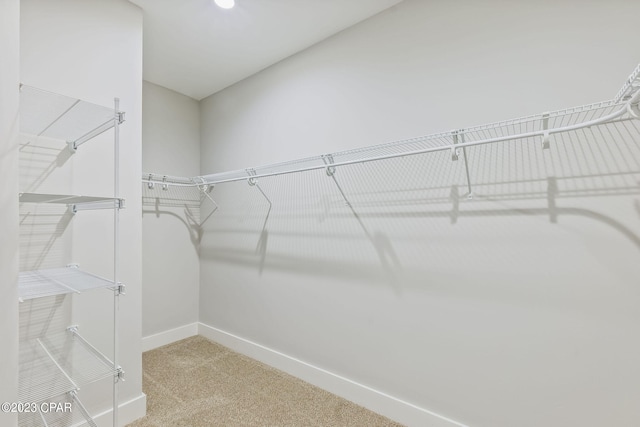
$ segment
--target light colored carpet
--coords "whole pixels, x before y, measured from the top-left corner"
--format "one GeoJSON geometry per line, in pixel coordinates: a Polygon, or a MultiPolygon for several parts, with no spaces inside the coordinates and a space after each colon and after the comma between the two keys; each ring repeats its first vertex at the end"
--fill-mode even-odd
{"type": "Polygon", "coordinates": [[[289,375],[240,354],[200,336],[196,336],[147,352],[143,354],[143,390],[147,395],[147,416],[129,425],[129,427],[145,427],[284,426],[381,426],[401,426],[395,422],[289,375]]]}

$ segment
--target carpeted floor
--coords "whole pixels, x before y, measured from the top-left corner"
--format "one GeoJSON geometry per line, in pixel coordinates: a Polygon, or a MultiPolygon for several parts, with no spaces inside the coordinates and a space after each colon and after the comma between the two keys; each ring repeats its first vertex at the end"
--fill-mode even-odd
{"type": "Polygon", "coordinates": [[[280,371],[232,351],[199,335],[147,352],[143,354],[143,390],[147,395],[147,416],[129,425],[129,427],[169,427],[262,426],[401,426],[395,422],[280,371]]]}

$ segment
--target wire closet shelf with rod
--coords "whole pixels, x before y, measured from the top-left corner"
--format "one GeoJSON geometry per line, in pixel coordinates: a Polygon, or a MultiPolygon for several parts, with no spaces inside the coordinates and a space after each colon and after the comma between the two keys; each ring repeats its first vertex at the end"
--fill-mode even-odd
{"type": "Polygon", "coordinates": [[[463,203],[487,200],[504,200],[516,197],[530,199],[546,199],[551,206],[558,197],[576,197],[594,194],[637,194],[636,178],[640,170],[636,153],[640,136],[640,65],[638,65],[611,100],[482,125],[393,142],[256,167],[192,177],[175,176],[153,172],[141,176],[145,192],[153,192],[161,199],[164,189],[166,194],[182,191],[199,191],[210,199],[214,207],[209,216],[222,206],[215,202],[215,185],[244,181],[261,192],[256,196],[267,200],[269,208],[267,218],[275,204],[259,184],[273,177],[324,171],[313,179],[329,179],[337,194],[355,217],[360,220],[359,209],[367,209],[374,205],[403,203],[401,193],[414,191],[392,183],[400,175],[414,173],[414,179],[422,181],[419,199],[426,203],[453,203],[455,213],[463,203]],[[572,152],[581,154],[588,160],[574,167],[545,172],[539,164],[571,163],[572,152]],[[517,171],[505,182],[496,176],[496,169],[486,166],[492,162],[504,162],[517,171]],[[349,177],[367,182],[367,191],[350,193],[344,183],[349,177]],[[456,174],[430,174],[429,169],[440,170],[448,164],[457,165],[456,174]],[[598,161],[615,165],[615,173],[602,173],[598,161]],[[419,166],[410,171],[400,161],[414,159],[419,166]],[[514,192],[513,186],[526,190],[514,192]],[[372,194],[381,199],[371,201],[372,194]]]}
{"type": "MultiPolygon", "coordinates": [[[[119,127],[124,121],[124,113],[119,110],[119,100],[115,98],[113,107],[106,107],[25,85],[20,85],[20,133],[27,142],[22,148],[29,147],[31,141],[47,140],[64,141],[65,146],[58,151],[58,158],[67,158],[100,135],[109,131],[113,133],[113,193],[107,196],[89,196],[85,195],[32,192],[22,192],[18,195],[21,208],[36,205],[62,206],[69,218],[79,215],[91,215],[90,210],[113,210],[113,241],[106,244],[109,253],[112,244],[113,271],[111,277],[104,277],[81,269],[77,263],[19,272],[18,293],[21,306],[20,315],[18,393],[19,401],[30,406],[27,411],[19,411],[18,421],[19,427],[44,426],[96,426],[96,422],[80,399],[83,387],[111,378],[113,386],[108,392],[113,425],[118,426],[118,383],[124,379],[124,371],[118,363],[119,322],[118,317],[119,297],[124,294],[124,286],[119,280],[119,213],[125,204],[119,193],[119,127]],[[113,321],[112,354],[106,355],[81,334],[81,325],[52,323],[38,313],[38,307],[43,307],[50,301],[98,289],[108,290],[113,297],[112,304],[113,321]]],[[[64,160],[55,165],[55,169],[66,168],[64,160]]],[[[96,322],[111,321],[97,318],[96,322]]]]}

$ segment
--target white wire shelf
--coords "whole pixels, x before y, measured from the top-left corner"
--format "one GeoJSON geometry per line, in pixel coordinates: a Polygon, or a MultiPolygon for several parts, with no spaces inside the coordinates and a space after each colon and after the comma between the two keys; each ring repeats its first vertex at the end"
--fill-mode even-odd
{"type": "Polygon", "coordinates": [[[20,104],[20,129],[22,133],[64,140],[72,144],[74,148],[102,133],[114,127],[116,118],[119,122],[123,122],[123,113],[115,113],[114,109],[42,90],[31,86],[21,85],[20,104]]]}
{"type": "Polygon", "coordinates": [[[20,300],[23,301],[35,298],[71,293],[79,293],[90,290],[97,289],[115,289],[114,282],[81,270],[75,267],[64,267],[60,268],[38,270],[21,272],[19,275],[19,282],[18,291],[20,300]]]}
{"type": "Polygon", "coordinates": [[[180,186],[213,185],[222,183],[246,180],[252,183],[258,178],[323,169],[330,173],[337,167],[430,153],[451,151],[451,158],[455,161],[465,148],[493,143],[540,138],[542,145],[548,146],[550,136],[563,133],[628,119],[633,114],[637,115],[640,89],[640,64],[634,70],[614,99],[607,101],[482,125],[393,142],[262,166],[189,178],[146,173],[142,177],[143,182],[180,186]]]}
{"type": "Polygon", "coordinates": [[[66,427],[70,426],[79,427],[98,427],[88,413],[75,392],[69,392],[55,398],[43,405],[38,403],[35,408],[37,412],[29,412],[19,413],[18,422],[18,427],[66,427]]]}
{"type": "Polygon", "coordinates": [[[32,193],[19,193],[19,203],[41,203],[62,204],[72,206],[74,212],[82,210],[115,209],[124,207],[124,199],[118,198],[92,196],[70,195],[32,193]]]}
{"type": "Polygon", "coordinates": [[[75,329],[71,328],[67,331],[49,335],[34,339],[20,342],[20,353],[18,398],[20,402],[38,402],[47,401],[55,397],[78,389],[87,384],[116,375],[119,371],[108,358],[98,351],[79,335],[75,329]]]}
{"type": "Polygon", "coordinates": [[[36,340],[25,342],[20,342],[19,383],[18,398],[20,402],[39,402],[51,397],[71,391],[77,388],[76,384],[57,366],[55,361],[51,358],[41,341],[36,340]]]}

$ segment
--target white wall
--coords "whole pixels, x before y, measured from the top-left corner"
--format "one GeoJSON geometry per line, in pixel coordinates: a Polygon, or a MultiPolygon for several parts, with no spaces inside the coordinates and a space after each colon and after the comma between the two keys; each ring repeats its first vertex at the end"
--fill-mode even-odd
{"type": "MultiPolygon", "coordinates": [[[[198,231],[188,219],[187,208],[197,215],[200,207],[198,190],[184,190],[172,188],[164,192],[160,186],[150,189],[143,185],[143,281],[142,329],[143,337],[148,337],[198,322],[199,272],[198,231]]],[[[180,176],[199,176],[200,135],[199,130],[199,103],[190,98],[149,82],[143,82],[143,171],[180,176]]],[[[151,339],[151,346],[167,343],[151,339]]]]}
{"type": "MultiPolygon", "coordinates": [[[[140,188],[141,158],[142,48],[142,11],[125,0],[64,1],[22,0],[21,5],[21,81],[26,84],[107,106],[113,105],[113,97],[120,97],[120,109],[126,112],[126,122],[121,126],[120,163],[120,196],[126,199],[127,207],[120,214],[121,249],[120,254],[120,280],[127,285],[127,295],[120,298],[119,316],[121,320],[119,362],[126,372],[127,381],[120,384],[120,402],[124,407],[119,417],[122,425],[144,414],[145,402],[141,387],[142,372],[141,361],[141,193],[140,188]]],[[[64,193],[110,195],[113,191],[113,132],[108,132],[82,146],[74,156],[69,157],[63,141],[36,140],[23,150],[21,162],[21,186],[34,191],[58,191],[64,193]],[[45,179],[38,179],[42,170],[47,171],[45,179]]],[[[48,231],[31,218],[26,219],[21,230],[22,267],[64,265],[71,260],[87,270],[110,278],[113,270],[112,215],[110,211],[82,212],[69,221],[57,222],[56,237],[37,235],[48,231]]],[[[74,297],[72,318],[91,342],[109,355],[111,350],[111,297],[108,292],[93,292],[74,297]]],[[[110,408],[110,393],[93,395],[91,390],[82,390],[91,395],[87,404],[93,413],[110,408]]],[[[44,214],[57,215],[46,208],[30,208],[44,214]]]]}
{"type": "MultiPolygon", "coordinates": [[[[640,425],[634,402],[640,398],[638,359],[638,254],[638,140],[603,135],[599,144],[561,140],[545,155],[529,147],[526,167],[542,178],[579,174],[588,162],[602,174],[619,172],[618,164],[591,163],[589,150],[630,146],[624,183],[631,195],[586,192],[558,202],[562,210],[554,224],[545,191],[528,201],[517,198],[533,194],[525,182],[514,183],[509,197],[461,202],[460,217],[454,218],[448,187],[461,176],[461,162],[453,163],[443,156],[350,168],[339,168],[337,177],[360,210],[362,225],[349,213],[332,181],[322,171],[260,180],[261,187],[274,203],[264,231],[267,205],[263,197],[245,183],[219,185],[212,193],[221,206],[201,242],[201,322],[372,388],[426,410],[475,426],[640,425]],[[424,200],[423,187],[446,185],[440,200],[424,200]],[[380,191],[387,189],[403,204],[389,205],[380,191]],[[390,254],[384,259],[376,242],[385,242],[390,254]],[[404,199],[401,188],[412,188],[404,199]]],[[[640,34],[637,19],[640,3],[620,0],[611,2],[407,1],[202,101],[202,173],[212,173],[390,141],[612,98],[640,58],[630,45],[640,34]]],[[[470,152],[473,176],[501,181],[523,178],[514,153],[505,147],[470,152]]],[[[435,420],[406,404],[405,409],[373,408],[408,424],[422,425],[435,420]]],[[[358,392],[333,389],[357,400],[358,392]]],[[[576,181],[590,189],[591,177],[576,181]]]]}
{"type": "MultiPolygon", "coordinates": [[[[19,0],[2,0],[0,4],[0,55],[3,59],[0,69],[0,170],[2,170],[3,181],[0,187],[0,222],[2,226],[0,230],[0,295],[0,342],[2,342],[2,362],[0,366],[0,402],[17,402],[18,315],[17,290],[18,258],[17,254],[18,244],[18,205],[17,201],[18,181],[18,110],[19,102],[18,95],[19,73],[19,0]]],[[[0,412],[0,424],[10,427],[17,425],[17,414],[0,412]]]]}

